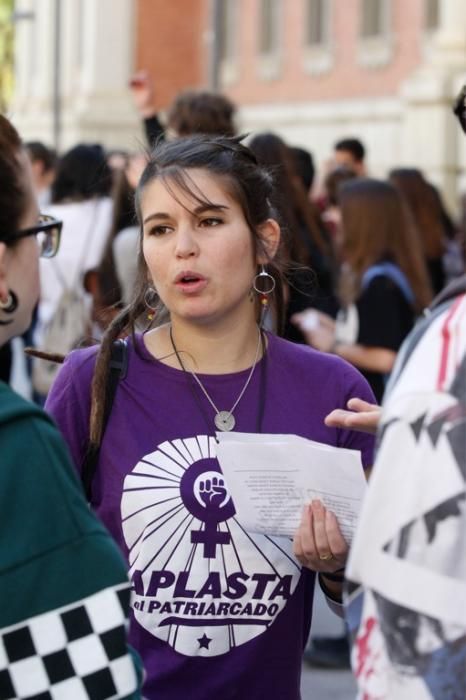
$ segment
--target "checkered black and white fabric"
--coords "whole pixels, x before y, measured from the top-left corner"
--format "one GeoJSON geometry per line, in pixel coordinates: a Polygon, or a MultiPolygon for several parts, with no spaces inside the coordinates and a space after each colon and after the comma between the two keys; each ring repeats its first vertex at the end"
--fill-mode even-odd
{"type": "Polygon", "coordinates": [[[23,700],[99,700],[126,697],[137,689],[137,678],[132,659],[126,647],[126,621],[125,612],[128,608],[130,591],[128,585],[108,588],[76,603],[32,618],[0,631],[0,700],[18,699],[23,700]]]}

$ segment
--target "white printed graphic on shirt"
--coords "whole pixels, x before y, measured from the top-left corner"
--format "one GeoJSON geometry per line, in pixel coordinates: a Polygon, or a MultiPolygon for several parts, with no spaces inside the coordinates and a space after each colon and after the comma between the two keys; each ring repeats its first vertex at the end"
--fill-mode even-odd
{"type": "Polygon", "coordinates": [[[266,631],[286,605],[300,578],[301,567],[292,554],[292,542],[286,538],[273,538],[246,532],[236,520],[233,502],[226,488],[215,454],[215,440],[207,435],[162,443],[154,452],[143,457],[125,479],[121,506],[123,534],[129,550],[130,571],[134,592],[133,606],[136,619],[150,633],[169,644],[177,651],[186,655],[216,656],[244,643],[266,631]]]}

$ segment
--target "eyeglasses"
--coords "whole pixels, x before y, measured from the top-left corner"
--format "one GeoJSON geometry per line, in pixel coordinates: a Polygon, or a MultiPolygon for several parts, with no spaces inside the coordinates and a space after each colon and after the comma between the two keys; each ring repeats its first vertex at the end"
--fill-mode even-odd
{"type": "Polygon", "coordinates": [[[0,237],[0,240],[7,244],[13,243],[22,238],[35,235],[38,243],[40,257],[47,258],[51,258],[55,256],[59,248],[61,232],[63,223],[50,215],[39,215],[38,223],[36,226],[18,231],[15,233],[5,237],[0,237]]]}

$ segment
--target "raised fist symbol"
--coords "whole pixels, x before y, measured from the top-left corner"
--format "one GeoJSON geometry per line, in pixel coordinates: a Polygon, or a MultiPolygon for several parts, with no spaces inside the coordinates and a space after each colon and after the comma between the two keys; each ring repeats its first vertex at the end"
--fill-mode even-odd
{"type": "Polygon", "coordinates": [[[218,508],[222,506],[227,499],[227,492],[224,485],[224,479],[217,477],[211,477],[213,478],[208,478],[199,482],[199,495],[206,507],[211,506],[218,508]]]}

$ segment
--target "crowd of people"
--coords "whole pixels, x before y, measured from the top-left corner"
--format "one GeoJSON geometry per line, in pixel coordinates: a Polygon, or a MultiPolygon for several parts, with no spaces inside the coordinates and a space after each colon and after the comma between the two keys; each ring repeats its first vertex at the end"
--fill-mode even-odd
{"type": "Polygon", "coordinates": [[[36,141],[24,144],[8,119],[0,118],[0,293],[2,504],[4,543],[0,565],[0,593],[11,602],[0,615],[0,697],[152,698],[299,699],[301,661],[311,626],[313,593],[318,584],[332,610],[343,617],[343,583],[348,578],[348,624],[354,639],[353,664],[364,698],[444,698],[447,679],[461,694],[466,628],[436,596],[420,601],[390,583],[390,565],[428,588],[430,565],[437,567],[433,589],[464,596],[464,563],[450,562],[448,576],[458,582],[442,588],[441,554],[449,537],[464,552],[464,424],[464,240],[428,175],[415,168],[394,168],[385,179],[371,177],[363,143],[355,138],[339,139],[324,173],[315,178],[312,154],[272,133],[237,135],[234,105],[222,95],[188,91],[177,96],[163,123],[154,107],[151,77],[143,71],[133,78],[131,90],[148,138],[142,153],[107,152],[98,144],[79,144],[61,156],[36,141]],[[334,447],[357,450],[367,475],[374,462],[374,432],[381,423],[375,473],[351,552],[334,513],[319,499],[305,505],[293,540],[245,531],[239,520],[216,458],[217,431],[295,435],[334,447]],[[381,520],[383,493],[396,501],[405,470],[424,461],[431,460],[431,492],[416,505],[420,473],[407,476],[401,513],[391,531],[381,520]],[[32,403],[10,389],[11,340],[19,335],[28,347],[32,403]],[[442,433],[450,446],[448,488],[435,488],[436,452],[423,456],[421,439],[442,433]],[[437,296],[421,337],[416,324],[437,296]],[[448,661],[448,672],[435,673],[436,652],[448,661]],[[407,621],[415,630],[407,644],[402,641],[407,621]],[[392,475],[389,469],[397,450],[399,459],[392,475]],[[433,630],[426,643],[423,627],[433,630]],[[386,397],[384,414],[376,407],[386,397]]]}

